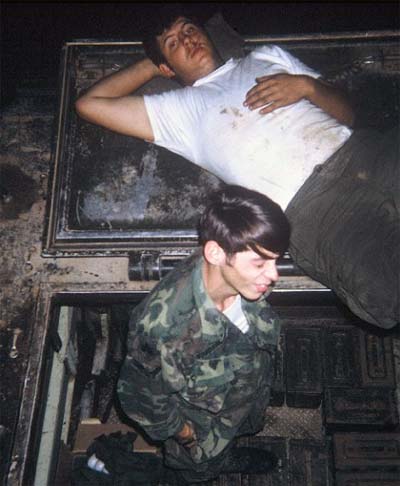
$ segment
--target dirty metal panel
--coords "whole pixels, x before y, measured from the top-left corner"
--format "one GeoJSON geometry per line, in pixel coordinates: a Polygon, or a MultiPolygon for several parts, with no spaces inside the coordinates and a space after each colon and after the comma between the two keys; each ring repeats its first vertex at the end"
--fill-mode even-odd
{"type": "MultiPolygon", "coordinates": [[[[76,115],[73,105],[79,94],[101,78],[143,57],[144,53],[140,42],[113,42],[88,40],[66,43],[62,52],[57,126],[53,152],[53,167],[46,218],[47,225],[43,248],[43,256],[96,255],[124,255],[133,250],[184,248],[193,248],[197,245],[196,230],[197,218],[204,206],[209,191],[218,187],[220,182],[217,178],[176,155],[136,138],[120,135],[85,122],[76,115]]],[[[325,78],[348,89],[354,98],[360,126],[394,127],[399,115],[400,59],[398,44],[399,34],[394,32],[363,33],[253,38],[246,39],[245,50],[268,43],[275,43],[287,49],[311,66],[321,71],[325,78]]],[[[152,81],[141,88],[140,93],[154,93],[179,87],[176,83],[159,78],[152,81]]]]}
{"type": "MultiPolygon", "coordinates": [[[[96,81],[122,67],[143,58],[141,46],[136,43],[95,43],[90,42],[65,45],[63,52],[59,117],[55,154],[51,204],[48,211],[48,226],[44,254],[73,253],[125,253],[130,248],[196,246],[196,225],[199,212],[203,209],[207,192],[218,187],[220,183],[216,178],[166,150],[135,138],[121,135],[83,121],[75,113],[74,102],[81,93],[96,81]]],[[[141,94],[153,93],[177,87],[177,83],[155,79],[140,90],[141,94]]]]}

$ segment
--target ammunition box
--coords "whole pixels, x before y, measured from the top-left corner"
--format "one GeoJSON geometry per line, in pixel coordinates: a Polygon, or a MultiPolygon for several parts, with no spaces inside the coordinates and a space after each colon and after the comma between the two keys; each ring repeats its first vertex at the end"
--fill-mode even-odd
{"type": "Polygon", "coordinates": [[[287,405],[291,407],[306,408],[315,408],[320,405],[322,396],[322,365],[321,342],[321,333],[320,329],[286,329],[286,355],[291,358],[287,360],[287,381],[286,386],[287,398],[287,405]]]}
{"type": "Polygon", "coordinates": [[[285,366],[284,361],[285,337],[283,332],[281,332],[279,340],[279,344],[276,351],[275,355],[274,372],[274,380],[272,384],[271,392],[271,396],[269,404],[271,406],[282,406],[284,402],[285,396],[285,366]]]}
{"type": "Polygon", "coordinates": [[[242,475],[242,481],[241,485],[247,484],[253,486],[288,486],[288,474],[287,451],[286,439],[279,437],[269,437],[253,436],[245,439],[241,439],[241,444],[249,447],[253,447],[261,449],[265,449],[274,453],[278,460],[278,466],[268,474],[256,474],[242,475]],[[245,482],[244,477],[247,477],[247,483],[245,482]]]}
{"type": "Polygon", "coordinates": [[[327,426],[353,425],[357,426],[374,427],[392,427],[399,423],[396,408],[396,404],[393,390],[384,388],[328,389],[325,391],[325,421],[327,426]]]}
{"type": "Polygon", "coordinates": [[[364,332],[360,330],[359,334],[360,350],[361,374],[362,382],[362,386],[390,387],[395,387],[393,360],[392,337],[383,337],[373,334],[364,332]]]}
{"type": "Polygon", "coordinates": [[[355,384],[359,382],[359,367],[357,362],[358,354],[358,338],[355,327],[349,326],[338,326],[327,329],[324,329],[324,373],[326,386],[331,387],[347,387],[352,388],[355,384]]]}
{"type": "Polygon", "coordinates": [[[319,486],[330,486],[333,482],[329,466],[331,457],[330,449],[327,443],[323,442],[318,442],[303,440],[289,440],[289,470],[290,486],[302,486],[306,485],[319,486]]]}
{"type": "MultiPolygon", "coordinates": [[[[364,434],[358,433],[339,433],[333,435],[335,464],[337,469],[366,468],[372,468],[376,469],[383,468],[400,468],[400,433],[368,433],[364,434]]],[[[398,478],[400,481],[400,474],[398,478]]]]}
{"type": "Polygon", "coordinates": [[[348,473],[338,472],[336,476],[336,486],[399,486],[400,482],[400,472],[379,472],[372,470],[369,471],[361,472],[350,472],[348,473]]]}

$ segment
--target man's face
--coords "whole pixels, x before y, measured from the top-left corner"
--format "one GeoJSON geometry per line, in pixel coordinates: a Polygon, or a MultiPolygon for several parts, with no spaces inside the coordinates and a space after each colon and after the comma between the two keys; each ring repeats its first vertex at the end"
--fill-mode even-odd
{"type": "Polygon", "coordinates": [[[270,289],[279,277],[276,265],[276,262],[279,255],[263,248],[262,251],[263,257],[251,250],[236,253],[232,258],[226,260],[225,264],[221,266],[221,274],[225,282],[235,293],[239,293],[245,298],[250,301],[258,299],[270,289]]]}
{"type": "Polygon", "coordinates": [[[191,85],[197,80],[215,70],[222,63],[213,45],[208,37],[203,30],[184,17],[179,17],[170,28],[157,37],[161,51],[170,67],[178,78],[182,80],[185,85],[191,85]]]}

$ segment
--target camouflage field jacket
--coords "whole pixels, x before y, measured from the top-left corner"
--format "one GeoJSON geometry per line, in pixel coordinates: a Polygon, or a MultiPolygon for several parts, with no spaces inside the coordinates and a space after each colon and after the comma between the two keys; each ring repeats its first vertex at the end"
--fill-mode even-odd
{"type": "Polygon", "coordinates": [[[242,299],[242,307],[251,328],[245,335],[217,309],[205,291],[202,276],[202,257],[197,253],[182,262],[159,283],[155,288],[133,311],[129,329],[126,358],[122,368],[118,385],[118,393],[122,408],[129,417],[136,422],[155,440],[166,441],[166,448],[170,455],[170,464],[174,466],[172,457],[177,458],[177,463],[182,462],[178,441],[171,439],[174,434],[181,430],[185,422],[191,423],[197,435],[198,445],[190,450],[190,461],[199,464],[217,456],[229,445],[252,414],[263,416],[268,402],[273,371],[273,358],[279,335],[280,327],[277,318],[264,298],[252,303],[242,299]]]}

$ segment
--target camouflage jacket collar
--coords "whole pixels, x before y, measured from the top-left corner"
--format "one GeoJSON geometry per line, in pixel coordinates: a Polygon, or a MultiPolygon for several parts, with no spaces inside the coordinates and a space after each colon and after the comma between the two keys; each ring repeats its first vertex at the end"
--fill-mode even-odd
{"type": "Polygon", "coordinates": [[[216,341],[222,341],[226,334],[227,319],[222,319],[223,315],[216,307],[212,300],[209,296],[205,288],[202,273],[202,269],[204,261],[203,257],[200,257],[197,262],[192,275],[192,286],[195,303],[200,317],[202,332],[204,336],[207,336],[207,340],[216,341]]]}

